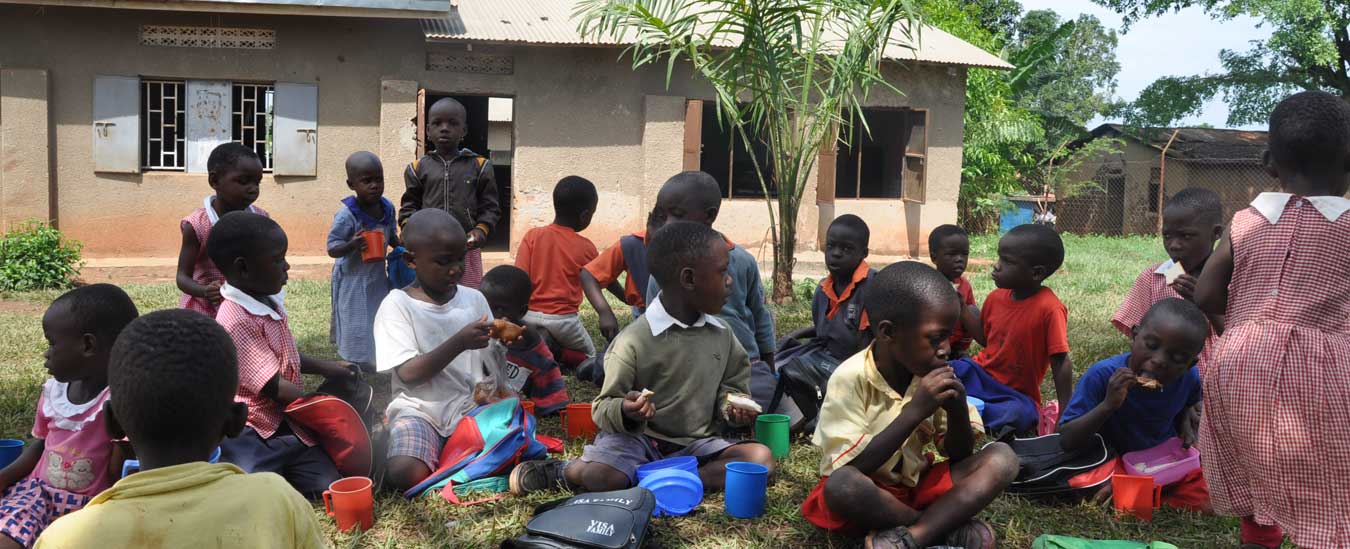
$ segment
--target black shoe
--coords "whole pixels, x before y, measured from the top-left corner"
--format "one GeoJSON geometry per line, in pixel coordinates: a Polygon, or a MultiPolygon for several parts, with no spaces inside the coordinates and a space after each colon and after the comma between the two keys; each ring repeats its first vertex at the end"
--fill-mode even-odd
{"type": "Polygon", "coordinates": [[[522,462],[513,469],[509,476],[510,494],[517,496],[522,496],[534,491],[561,489],[572,490],[573,486],[565,480],[563,471],[569,462],[551,459],[522,462]]]}
{"type": "Polygon", "coordinates": [[[597,355],[596,357],[591,357],[579,364],[576,368],[575,375],[577,379],[591,382],[598,387],[602,386],[604,377],[603,367],[597,355]]]}

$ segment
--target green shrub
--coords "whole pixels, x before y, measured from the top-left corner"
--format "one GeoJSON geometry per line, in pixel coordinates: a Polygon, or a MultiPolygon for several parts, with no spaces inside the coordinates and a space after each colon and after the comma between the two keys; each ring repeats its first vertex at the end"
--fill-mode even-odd
{"type": "Polygon", "coordinates": [[[81,256],[81,244],[77,241],[66,239],[58,230],[38,221],[29,221],[20,227],[4,234],[0,241],[0,291],[25,291],[47,289],[62,289],[71,287],[82,265],[81,256]]]}

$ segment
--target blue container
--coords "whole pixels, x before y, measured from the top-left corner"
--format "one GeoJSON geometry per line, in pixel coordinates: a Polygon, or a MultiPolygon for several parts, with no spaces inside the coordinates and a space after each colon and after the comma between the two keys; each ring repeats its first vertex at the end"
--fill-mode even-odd
{"type": "Polygon", "coordinates": [[[646,488],[652,492],[656,499],[656,506],[653,510],[653,516],[681,516],[687,514],[701,503],[704,493],[703,484],[697,475],[681,469],[668,467],[650,472],[646,477],[639,481],[639,486],[646,488]]]}
{"type": "Polygon", "coordinates": [[[975,397],[967,396],[966,398],[968,403],[976,408],[977,412],[982,415],[984,410],[985,410],[986,404],[983,400],[975,397]]]}
{"type": "Polygon", "coordinates": [[[24,440],[14,439],[0,439],[0,468],[7,466],[16,460],[22,454],[25,444],[24,440]]]}
{"type": "Polygon", "coordinates": [[[731,462],[726,465],[725,490],[725,512],[734,518],[747,519],[756,518],[763,515],[765,509],[768,473],[768,467],[759,464],[744,462],[731,462]]]}
{"type": "Polygon", "coordinates": [[[636,477],[639,483],[645,478],[654,472],[665,469],[677,469],[686,471],[696,476],[698,475],[698,459],[692,456],[678,456],[661,460],[650,462],[637,468],[636,473],[636,477]]]}
{"type": "Polygon", "coordinates": [[[1000,234],[1006,233],[1013,228],[1021,225],[1033,223],[1035,218],[1036,201],[1019,197],[1008,197],[1014,206],[1010,209],[1004,210],[1000,216],[999,230],[1000,234]]]}

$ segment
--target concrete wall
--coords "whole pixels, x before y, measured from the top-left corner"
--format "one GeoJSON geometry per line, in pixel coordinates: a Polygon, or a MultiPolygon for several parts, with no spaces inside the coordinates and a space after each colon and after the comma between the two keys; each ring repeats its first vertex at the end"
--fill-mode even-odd
{"type": "Polygon", "coordinates": [[[31,219],[49,221],[54,218],[52,210],[51,160],[49,156],[50,126],[48,103],[48,73],[41,69],[0,68],[0,231],[4,231],[31,219]]]}
{"type": "MultiPolygon", "coordinates": [[[[3,151],[24,159],[20,172],[3,170],[3,217],[47,209],[69,235],[84,242],[88,256],[173,256],[179,247],[177,223],[211,192],[204,174],[153,172],[138,174],[94,174],[91,157],[92,87],[96,75],[315,83],[318,87],[318,175],[314,177],[265,177],[258,204],[270,211],[290,234],[292,255],[319,255],[338,200],[349,193],[344,184],[343,159],[354,150],[375,150],[386,163],[386,196],[396,203],[403,190],[402,169],[415,155],[416,92],[514,97],[514,135],[512,245],[531,227],[550,222],[552,184],[569,173],[586,176],[598,185],[602,205],[586,235],[603,248],[625,232],[640,229],[661,182],[681,169],[685,98],[712,98],[706,85],[679,71],[668,89],[664,70],[634,71],[615,49],[474,45],[471,53],[511,56],[514,70],[507,75],[426,70],[427,52],[467,54],[465,44],[426,44],[417,21],[169,12],[0,5],[0,67],[6,67],[0,86],[0,129],[29,135],[36,119],[52,136],[3,151]],[[138,28],[145,24],[275,28],[277,49],[264,51],[140,46],[138,28]],[[35,87],[46,91],[39,100],[29,90],[35,87]],[[43,176],[44,149],[51,177],[43,176]],[[55,187],[45,194],[40,192],[50,178],[55,187]]],[[[930,108],[927,202],[921,205],[892,200],[842,200],[816,208],[816,189],[808,186],[798,226],[801,250],[818,246],[819,226],[841,213],[861,214],[873,227],[873,252],[919,254],[929,228],[955,219],[961,156],[965,69],[923,66],[887,69],[904,95],[874,92],[871,105],[930,108]]],[[[753,251],[767,248],[767,208],[761,200],[732,200],[725,204],[717,227],[753,251]]]]}

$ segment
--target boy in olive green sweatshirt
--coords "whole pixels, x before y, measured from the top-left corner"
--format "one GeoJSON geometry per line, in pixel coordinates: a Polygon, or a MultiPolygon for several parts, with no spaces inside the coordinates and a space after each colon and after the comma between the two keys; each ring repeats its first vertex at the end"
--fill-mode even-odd
{"type": "Polygon", "coordinates": [[[728,250],[720,234],[703,224],[676,221],[650,235],[648,254],[651,272],[662,291],[648,306],[647,312],[614,339],[604,360],[604,383],[594,403],[593,417],[601,430],[594,443],[586,446],[580,459],[569,462],[552,460],[521,463],[511,474],[509,483],[513,494],[560,487],[579,491],[594,492],[623,489],[636,484],[635,469],[646,463],[674,456],[696,456],[705,490],[722,490],[727,462],[744,461],[774,467],[770,449],[758,443],[720,438],[723,427],[750,425],[758,414],[753,404],[740,404],[749,398],[750,360],[732,332],[717,316],[727,297],[731,281],[727,273],[728,250]]]}

